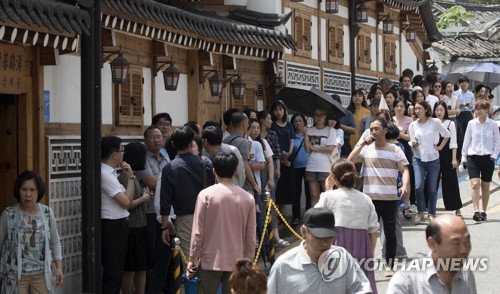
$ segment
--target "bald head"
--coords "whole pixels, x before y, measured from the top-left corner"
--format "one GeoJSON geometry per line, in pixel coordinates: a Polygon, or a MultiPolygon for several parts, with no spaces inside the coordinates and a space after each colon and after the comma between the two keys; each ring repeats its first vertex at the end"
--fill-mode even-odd
{"type": "MultiPolygon", "coordinates": [[[[427,243],[431,251],[431,255],[436,265],[439,261],[456,260],[461,267],[465,259],[468,257],[471,250],[471,238],[465,223],[461,218],[453,215],[443,215],[435,218],[426,228],[427,243]]],[[[452,269],[442,269],[448,271],[455,271],[452,269]]]]}
{"type": "Polygon", "coordinates": [[[462,230],[468,231],[465,222],[460,218],[454,215],[450,215],[446,214],[447,215],[441,215],[434,218],[434,221],[430,222],[426,229],[426,239],[430,239],[428,238],[431,237],[439,244],[442,242],[443,232],[448,232],[457,230],[461,231],[462,230]]]}

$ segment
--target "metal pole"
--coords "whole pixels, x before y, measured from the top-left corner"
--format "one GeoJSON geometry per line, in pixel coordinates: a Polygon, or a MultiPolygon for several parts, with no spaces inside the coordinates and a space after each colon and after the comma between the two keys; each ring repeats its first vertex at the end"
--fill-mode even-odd
{"type": "Polygon", "coordinates": [[[101,221],[100,208],[101,204],[100,195],[100,155],[101,119],[101,38],[100,7],[99,0],[94,0],[92,5],[85,9],[89,14],[91,18],[90,36],[82,35],[81,54],[81,138],[82,160],[82,171],[81,175],[82,185],[82,293],[101,293],[101,221]]]}
{"type": "Polygon", "coordinates": [[[350,31],[349,36],[349,47],[350,53],[349,60],[350,58],[351,81],[351,94],[356,88],[356,63],[357,55],[355,45],[355,39],[358,34],[360,29],[356,21],[356,7],[357,1],[351,0],[349,3],[349,27],[350,31]]]}

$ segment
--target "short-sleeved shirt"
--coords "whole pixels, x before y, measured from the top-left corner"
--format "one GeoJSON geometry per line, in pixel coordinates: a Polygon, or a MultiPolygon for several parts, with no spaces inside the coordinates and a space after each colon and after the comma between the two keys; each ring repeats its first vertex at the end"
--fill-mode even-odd
{"type": "Polygon", "coordinates": [[[290,140],[294,139],[295,137],[295,132],[292,125],[288,122],[287,121],[284,127],[281,127],[277,125],[277,124],[273,122],[271,129],[275,131],[278,136],[278,140],[281,148],[284,152],[289,152],[290,150],[290,140]]]}
{"type": "Polygon", "coordinates": [[[463,92],[462,88],[458,90],[452,93],[452,95],[457,97],[459,105],[460,104],[467,104],[467,103],[471,104],[471,107],[461,106],[460,107],[460,111],[463,112],[468,111],[472,111],[473,108],[475,104],[475,98],[472,92],[469,91],[463,92]]]}
{"type": "MultiPolygon", "coordinates": [[[[170,162],[170,158],[160,153],[160,157],[158,158],[152,153],[149,151],[147,151],[145,169],[140,171],[136,171],[136,176],[142,186],[145,186],[143,179],[144,177],[153,175],[158,176],[161,172],[164,167],[170,162]]],[[[154,206],[154,195],[148,202],[143,204],[146,213],[155,213],[154,206]]]]}
{"type": "Polygon", "coordinates": [[[301,135],[296,135],[296,137],[294,140],[294,154],[298,152],[298,154],[296,155],[293,163],[295,168],[305,168],[307,164],[309,156],[309,153],[307,153],[303,145],[304,145],[304,134],[299,134],[301,135]]]}
{"type": "MultiPolygon", "coordinates": [[[[260,163],[265,162],[265,159],[262,145],[260,142],[256,141],[251,141],[253,152],[253,157],[250,161],[251,165],[253,163],[260,163]]],[[[256,170],[258,171],[253,171],[254,176],[255,180],[260,188],[262,189],[261,180],[261,176],[260,171],[256,170]]]]}
{"type": "Polygon", "coordinates": [[[344,275],[330,282],[324,281],[317,265],[309,257],[304,247],[304,240],[300,245],[287,251],[279,257],[273,265],[268,279],[267,290],[267,294],[280,294],[285,293],[289,294],[296,293],[313,293],[317,294],[330,293],[372,293],[370,283],[366,276],[354,259],[344,248],[332,245],[331,248],[337,250],[343,258],[344,263],[344,267],[340,266],[336,269],[344,268],[346,271],[344,275]]]}
{"type": "Polygon", "coordinates": [[[451,292],[438,275],[435,266],[433,265],[425,268],[425,270],[403,271],[397,271],[390,281],[388,286],[387,293],[392,294],[400,293],[411,294],[423,293],[444,294],[452,293],[457,294],[473,294],[477,293],[475,279],[472,271],[463,269],[455,273],[451,283],[451,292]]]}
{"type": "Polygon", "coordinates": [[[119,219],[124,218],[129,216],[128,210],[120,206],[121,205],[112,198],[119,193],[127,190],[119,183],[115,169],[107,164],[101,162],[101,219],[119,219]]]}
{"type": "MultiPolygon", "coordinates": [[[[354,119],[353,113],[349,110],[348,109],[344,109],[346,113],[347,114],[339,119],[340,124],[351,127],[356,128],[356,122],[354,119]]],[[[344,141],[347,143],[349,143],[350,134],[346,132],[344,132],[344,141]]]]}
{"type": "MultiPolygon", "coordinates": [[[[309,138],[311,145],[317,147],[336,146],[337,144],[336,130],[334,128],[326,127],[322,129],[318,129],[315,127],[311,127],[307,129],[307,134],[309,138]]],[[[309,156],[306,168],[306,171],[315,172],[329,172],[330,166],[330,161],[327,153],[313,151],[309,153],[309,156]]]]}
{"type": "Polygon", "coordinates": [[[282,150],[280,145],[279,142],[278,136],[276,133],[276,132],[271,129],[269,129],[267,135],[265,139],[267,140],[273,152],[273,160],[279,160],[283,154],[282,155],[282,150]]]}
{"type": "MultiPolygon", "coordinates": [[[[249,141],[243,138],[240,134],[236,133],[232,133],[227,137],[223,139],[223,143],[236,147],[240,153],[243,160],[249,161],[250,159],[250,145],[249,141]]],[[[253,189],[248,181],[244,181],[246,182],[242,188],[249,192],[253,192],[253,189]]]]}
{"type": "Polygon", "coordinates": [[[387,143],[385,146],[377,148],[372,144],[364,147],[361,151],[360,156],[364,165],[363,188],[363,192],[369,196],[373,200],[380,200],[389,201],[398,200],[397,193],[397,183],[398,171],[403,170],[403,168],[409,164],[403,151],[398,147],[396,145],[387,143]]]}

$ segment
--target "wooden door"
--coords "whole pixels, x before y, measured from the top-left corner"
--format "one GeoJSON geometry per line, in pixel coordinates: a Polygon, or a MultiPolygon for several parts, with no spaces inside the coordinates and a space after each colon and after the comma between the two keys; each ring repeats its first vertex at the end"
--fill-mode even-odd
{"type": "Polygon", "coordinates": [[[17,128],[18,112],[17,107],[18,97],[15,95],[10,95],[0,94],[0,184],[0,212],[2,212],[6,207],[16,202],[13,196],[13,185],[18,173],[18,156],[17,152],[18,148],[18,135],[17,128]]]}

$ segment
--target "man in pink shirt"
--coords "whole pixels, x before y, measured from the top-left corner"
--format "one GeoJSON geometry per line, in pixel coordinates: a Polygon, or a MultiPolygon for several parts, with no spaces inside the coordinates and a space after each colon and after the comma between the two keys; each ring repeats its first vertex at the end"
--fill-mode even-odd
{"type": "Polygon", "coordinates": [[[219,286],[222,282],[222,293],[231,293],[229,277],[237,260],[243,258],[253,259],[255,251],[256,229],[256,214],[254,197],[243,189],[233,183],[232,178],[236,171],[238,160],[234,153],[226,154],[222,153],[216,155],[212,160],[215,173],[218,179],[218,184],[209,187],[201,191],[198,196],[194,214],[189,261],[186,273],[188,278],[193,277],[197,270],[198,274],[197,293],[216,293],[219,286]]]}

